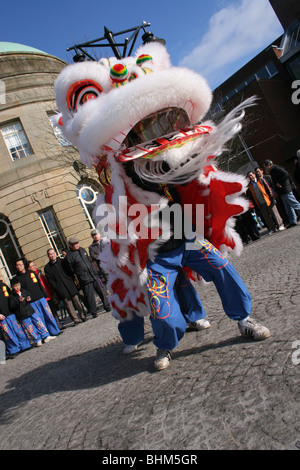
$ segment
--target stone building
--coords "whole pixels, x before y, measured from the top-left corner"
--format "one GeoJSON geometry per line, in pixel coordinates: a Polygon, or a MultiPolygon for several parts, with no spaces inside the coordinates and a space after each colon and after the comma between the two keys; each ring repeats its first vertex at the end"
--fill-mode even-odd
{"type": "Polygon", "coordinates": [[[55,97],[53,87],[56,77],[65,66],[65,61],[33,48],[13,43],[0,42],[0,162],[1,166],[0,181],[0,274],[5,281],[15,274],[15,260],[19,255],[36,262],[37,267],[42,268],[48,260],[46,252],[51,246],[59,253],[67,244],[68,237],[76,235],[81,241],[81,246],[86,247],[91,243],[90,231],[94,226],[92,213],[97,193],[102,190],[95,172],[81,165],[77,150],[73,147],[52,127],[51,118],[56,111],[55,97]]]}

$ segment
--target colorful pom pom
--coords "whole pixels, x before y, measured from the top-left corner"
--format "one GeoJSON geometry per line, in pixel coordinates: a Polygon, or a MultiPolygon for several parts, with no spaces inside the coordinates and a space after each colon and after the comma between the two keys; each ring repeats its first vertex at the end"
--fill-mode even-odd
{"type": "Polygon", "coordinates": [[[110,76],[113,82],[119,83],[125,81],[128,77],[128,71],[126,66],[122,64],[118,63],[120,64],[116,64],[110,68],[110,76]]]}
{"type": "Polygon", "coordinates": [[[149,55],[147,54],[143,54],[141,55],[137,58],[136,63],[138,66],[142,66],[145,62],[153,60],[151,59],[153,58],[149,55]]]}

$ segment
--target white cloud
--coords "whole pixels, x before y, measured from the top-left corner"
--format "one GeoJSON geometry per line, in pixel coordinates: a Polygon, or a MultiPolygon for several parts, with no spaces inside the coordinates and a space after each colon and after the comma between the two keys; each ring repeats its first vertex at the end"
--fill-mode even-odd
{"type": "Polygon", "coordinates": [[[231,70],[229,75],[233,74],[240,66],[234,69],[234,63],[247,57],[253,52],[254,56],[257,52],[263,49],[283,32],[282,28],[268,0],[240,0],[237,2],[232,2],[226,7],[215,13],[210,19],[208,29],[203,36],[200,43],[186,56],[180,61],[179,65],[191,68],[200,73],[210,82],[211,86],[219,84],[227,78],[228,66],[231,65],[231,70]]]}

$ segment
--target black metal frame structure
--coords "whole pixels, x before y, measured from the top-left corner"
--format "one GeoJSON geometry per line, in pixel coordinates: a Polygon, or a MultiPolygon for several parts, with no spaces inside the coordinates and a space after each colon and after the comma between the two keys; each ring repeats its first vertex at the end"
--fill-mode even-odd
{"type": "Polygon", "coordinates": [[[67,52],[74,50],[75,54],[72,61],[77,62],[88,60],[97,61],[98,59],[85,49],[104,47],[110,47],[112,50],[116,58],[120,60],[126,57],[126,52],[129,57],[131,55],[140,31],[143,30],[144,33],[142,37],[143,43],[154,42],[160,42],[165,44],[165,40],[160,38],[155,37],[151,31],[146,31],[146,28],[150,27],[151,24],[143,21],[142,25],[118,32],[114,33],[105,26],[104,29],[104,36],[100,38],[79,44],[75,44],[74,46],[67,48],[67,52]],[[114,38],[128,33],[132,33],[130,37],[125,37],[124,42],[116,42],[114,38]],[[131,42],[132,43],[129,50],[128,48],[131,42]],[[123,48],[121,53],[119,48],[123,48]],[[102,43],[102,41],[107,41],[106,43],[102,43]]]}

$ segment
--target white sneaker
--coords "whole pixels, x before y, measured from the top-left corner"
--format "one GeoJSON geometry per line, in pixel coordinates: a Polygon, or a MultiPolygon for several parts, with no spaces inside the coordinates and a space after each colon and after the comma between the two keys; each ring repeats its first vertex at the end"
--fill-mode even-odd
{"type": "Polygon", "coordinates": [[[137,348],[142,344],[140,343],[139,343],[135,345],[125,345],[124,350],[123,348],[123,353],[126,355],[130,354],[137,350],[137,348]]]}
{"type": "Polygon", "coordinates": [[[157,354],[155,362],[154,360],[154,365],[156,369],[157,370],[161,370],[165,369],[169,366],[171,359],[171,354],[169,350],[163,349],[157,349],[157,354]]]}
{"type": "Polygon", "coordinates": [[[203,330],[209,328],[211,325],[208,320],[204,319],[201,319],[194,322],[190,322],[187,327],[198,330],[203,330]]]}
{"type": "Polygon", "coordinates": [[[44,339],[44,343],[47,343],[57,338],[54,336],[49,336],[44,339]]]}
{"type": "Polygon", "coordinates": [[[238,327],[242,336],[246,337],[250,337],[254,339],[255,340],[263,340],[271,336],[271,334],[270,330],[262,325],[261,325],[254,320],[250,318],[247,318],[243,320],[238,322],[238,327]]]}
{"type": "Polygon", "coordinates": [[[286,229],[284,225],[282,225],[277,228],[279,229],[277,230],[282,231],[286,229]]]}
{"type": "Polygon", "coordinates": [[[41,347],[42,345],[42,341],[40,340],[36,343],[36,347],[41,347]]]}

